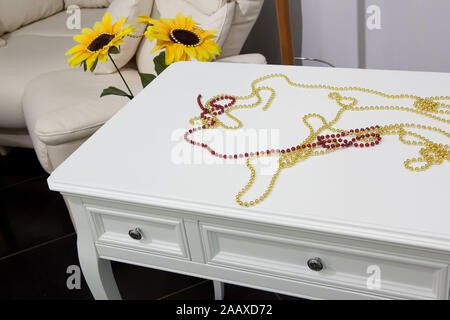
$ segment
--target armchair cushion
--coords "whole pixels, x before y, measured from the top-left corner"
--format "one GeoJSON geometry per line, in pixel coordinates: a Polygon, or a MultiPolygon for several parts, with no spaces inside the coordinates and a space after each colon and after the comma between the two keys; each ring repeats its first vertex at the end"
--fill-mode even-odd
{"type": "MultiPolygon", "coordinates": [[[[6,83],[0,87],[0,128],[7,129],[24,129],[26,125],[22,109],[22,97],[26,84],[32,79],[41,74],[64,69],[68,69],[67,58],[63,54],[74,45],[72,36],[80,31],[66,29],[65,21],[68,15],[63,11],[52,16],[2,36],[8,43],[0,49],[0,71],[2,79],[7,79],[6,83]]],[[[90,26],[103,15],[104,9],[81,9],[82,16],[81,27],[90,26]]]]}
{"type": "Polygon", "coordinates": [[[236,0],[236,7],[232,26],[223,48],[221,57],[225,57],[237,55],[241,52],[243,46],[260,13],[264,0],[236,0]]]}
{"type": "MultiPolygon", "coordinates": [[[[62,70],[41,75],[34,79],[27,85],[23,98],[23,106],[27,127],[40,162],[47,171],[51,171],[60,163],[54,163],[51,158],[64,160],[64,157],[53,157],[48,150],[52,146],[70,145],[80,143],[91,135],[129,101],[126,97],[112,96],[107,96],[100,98],[101,91],[108,86],[113,86],[125,89],[118,74],[97,75],[79,70],[62,70]]],[[[134,67],[126,67],[121,70],[132,90],[133,94],[137,94],[142,88],[139,76],[134,67]]]]}
{"type": "Polygon", "coordinates": [[[0,128],[9,129],[21,129],[25,128],[25,122],[22,107],[22,97],[26,83],[40,74],[67,68],[66,58],[63,53],[74,44],[71,37],[55,37],[33,36],[24,35],[15,37],[11,36],[6,38],[8,42],[6,46],[0,48],[0,71],[2,80],[6,81],[0,87],[0,128]],[[43,54],[43,48],[52,48],[43,54]]]}
{"type": "Polygon", "coordinates": [[[207,15],[211,15],[225,5],[225,3],[229,2],[231,1],[225,0],[186,0],[188,3],[195,7],[202,12],[207,15]]]}
{"type": "Polygon", "coordinates": [[[255,64],[267,64],[266,58],[261,54],[257,53],[253,53],[251,54],[244,54],[235,56],[231,56],[223,58],[217,59],[217,62],[238,63],[255,64]]]}

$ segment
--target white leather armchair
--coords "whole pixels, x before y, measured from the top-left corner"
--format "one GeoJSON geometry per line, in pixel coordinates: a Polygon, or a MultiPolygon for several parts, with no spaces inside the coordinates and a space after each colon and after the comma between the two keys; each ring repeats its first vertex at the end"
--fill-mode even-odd
{"type": "MultiPolygon", "coordinates": [[[[126,98],[114,96],[99,97],[99,93],[109,85],[121,87],[120,77],[116,74],[94,74],[80,70],[69,70],[64,52],[73,46],[72,36],[80,31],[66,29],[67,14],[63,8],[63,0],[40,0],[32,3],[51,3],[51,10],[55,11],[30,24],[2,35],[1,25],[0,36],[6,43],[0,50],[0,152],[3,147],[23,147],[34,148],[41,164],[47,172],[51,172],[124,105],[128,102],[126,98]]],[[[259,14],[263,0],[235,0],[236,8],[233,22],[235,35],[230,33],[225,42],[231,41],[238,54],[259,14]]],[[[121,69],[135,94],[142,89],[135,62],[131,62],[121,69]]],[[[222,57],[216,61],[242,63],[267,63],[261,54],[248,54],[222,57]]],[[[82,26],[91,27],[105,12],[105,8],[81,8],[82,26]]],[[[210,10],[212,2],[219,6],[225,4],[228,0],[185,0],[200,8],[204,6],[210,10]]],[[[13,1],[8,8],[0,8],[0,18],[10,8],[30,3],[25,0],[13,1]]]]}

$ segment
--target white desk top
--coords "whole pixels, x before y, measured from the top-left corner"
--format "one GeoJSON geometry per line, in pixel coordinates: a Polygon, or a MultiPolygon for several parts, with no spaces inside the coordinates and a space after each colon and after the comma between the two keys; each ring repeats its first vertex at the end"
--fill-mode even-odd
{"type": "MultiPolygon", "coordinates": [[[[255,207],[245,208],[236,204],[234,196],[248,182],[249,172],[243,163],[225,164],[178,164],[173,161],[181,148],[191,149],[183,139],[184,130],[191,127],[187,121],[201,112],[195,99],[200,92],[205,99],[218,94],[245,95],[249,93],[251,80],[272,73],[284,73],[296,82],[365,87],[391,93],[409,93],[423,96],[450,95],[450,74],[367,70],[214,63],[178,63],[171,66],[107,123],[60,166],[53,173],[49,179],[50,188],[65,193],[89,196],[96,196],[226,217],[237,217],[266,222],[411,244],[450,251],[450,201],[448,185],[450,174],[449,162],[415,174],[403,168],[403,160],[418,156],[419,147],[403,145],[395,136],[387,136],[378,147],[361,149],[350,148],[319,157],[314,157],[283,170],[272,193],[265,201],[255,207]]],[[[307,131],[301,123],[302,115],[315,111],[330,119],[338,111],[337,106],[327,98],[329,91],[292,88],[280,80],[268,80],[266,84],[270,84],[278,91],[271,107],[266,112],[259,108],[232,112],[244,122],[244,128],[280,128],[280,145],[287,147],[306,137],[307,131]]],[[[369,112],[347,112],[338,124],[340,128],[357,128],[380,124],[410,122],[429,124],[450,131],[450,126],[418,116],[395,111],[373,111],[369,112]]],[[[392,102],[386,99],[349,93],[348,95],[358,97],[362,104],[412,106],[412,100],[392,102]]],[[[260,191],[265,189],[267,178],[262,177],[254,187],[260,191]]],[[[212,162],[215,158],[208,154],[204,156],[205,162],[212,162]]],[[[444,138],[435,136],[448,145],[444,138]]]]}

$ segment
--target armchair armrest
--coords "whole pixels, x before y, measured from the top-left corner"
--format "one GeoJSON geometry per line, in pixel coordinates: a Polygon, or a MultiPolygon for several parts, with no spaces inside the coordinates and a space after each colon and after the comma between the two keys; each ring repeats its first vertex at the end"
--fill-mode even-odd
{"type": "Polygon", "coordinates": [[[243,54],[234,56],[230,56],[225,58],[220,58],[215,61],[219,62],[240,63],[255,64],[267,64],[267,62],[264,56],[258,53],[254,53],[250,54],[243,54]]]}

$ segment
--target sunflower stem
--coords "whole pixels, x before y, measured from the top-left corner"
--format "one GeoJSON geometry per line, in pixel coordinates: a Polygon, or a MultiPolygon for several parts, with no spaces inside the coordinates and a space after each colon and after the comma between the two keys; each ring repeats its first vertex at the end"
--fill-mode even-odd
{"type": "Polygon", "coordinates": [[[119,69],[113,59],[110,53],[108,53],[108,55],[117,71],[122,79],[130,94],[131,99],[135,98],[134,97],[134,96],[131,91],[128,85],[119,69]]]}

